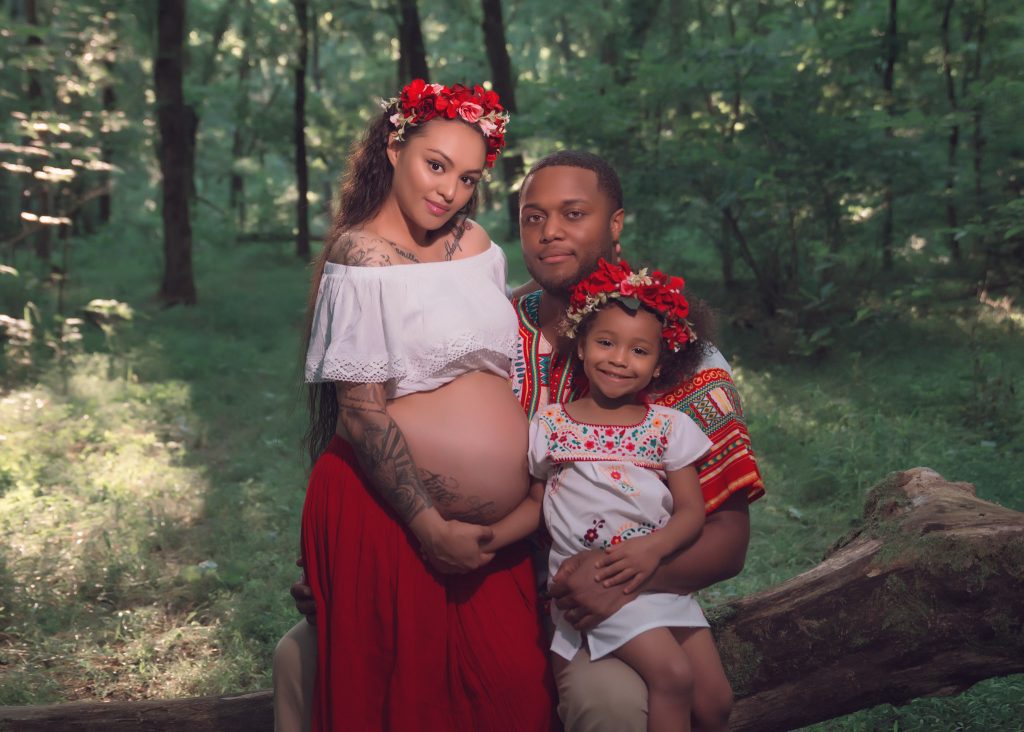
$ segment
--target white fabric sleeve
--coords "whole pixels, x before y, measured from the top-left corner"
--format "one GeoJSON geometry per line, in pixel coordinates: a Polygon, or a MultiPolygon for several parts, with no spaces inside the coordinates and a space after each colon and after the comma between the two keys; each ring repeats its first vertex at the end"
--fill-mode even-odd
{"type": "Polygon", "coordinates": [[[531,421],[529,429],[528,454],[528,466],[530,475],[537,479],[546,480],[550,472],[551,462],[548,456],[548,442],[549,430],[547,424],[542,421],[540,412],[531,421]]]}
{"type": "Polygon", "coordinates": [[[497,247],[501,253],[500,262],[500,266],[495,268],[495,272],[496,278],[495,283],[501,291],[505,292],[508,298],[512,290],[508,283],[508,261],[503,249],[491,240],[491,247],[497,247]]]}
{"type": "Polygon", "coordinates": [[[658,409],[670,420],[671,428],[663,456],[665,469],[669,471],[678,470],[694,463],[706,454],[712,447],[711,441],[690,417],[682,413],[665,408],[658,409]]]}
{"type": "Polygon", "coordinates": [[[338,273],[322,276],[314,310],[305,368],[305,379],[308,383],[331,381],[362,383],[381,383],[404,376],[408,370],[405,355],[408,340],[407,331],[415,332],[416,325],[388,316],[396,299],[402,297],[404,293],[395,291],[394,283],[385,291],[389,280],[340,267],[338,273]]]}

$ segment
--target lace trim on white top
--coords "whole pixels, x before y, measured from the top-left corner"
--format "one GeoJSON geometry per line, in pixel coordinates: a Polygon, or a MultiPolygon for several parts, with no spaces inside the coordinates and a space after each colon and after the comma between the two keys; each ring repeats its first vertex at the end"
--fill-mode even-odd
{"type": "Polygon", "coordinates": [[[383,267],[355,267],[333,264],[326,265],[315,307],[306,365],[306,382],[341,381],[360,383],[384,383],[389,398],[434,389],[470,370],[485,370],[508,377],[510,360],[518,344],[518,319],[504,294],[506,263],[502,249],[493,243],[487,251],[468,258],[445,262],[383,267]]]}

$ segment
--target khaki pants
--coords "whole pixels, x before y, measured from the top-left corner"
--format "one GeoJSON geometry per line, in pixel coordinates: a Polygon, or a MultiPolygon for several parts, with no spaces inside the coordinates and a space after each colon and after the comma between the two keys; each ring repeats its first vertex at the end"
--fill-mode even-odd
{"type": "MultiPolygon", "coordinates": [[[[592,663],[585,648],[570,662],[554,658],[554,671],[559,696],[558,713],[567,732],[646,732],[647,690],[641,678],[626,664],[612,655],[592,663]]],[[[316,663],[316,629],[302,619],[279,642],[274,652],[273,673],[275,732],[307,732],[310,728],[311,703],[316,663]]]]}

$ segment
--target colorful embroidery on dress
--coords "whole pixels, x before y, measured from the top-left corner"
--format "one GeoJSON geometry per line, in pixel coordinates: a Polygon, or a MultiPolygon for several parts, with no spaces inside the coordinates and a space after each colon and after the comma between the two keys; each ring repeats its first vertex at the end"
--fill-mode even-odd
{"type": "Polygon", "coordinates": [[[588,549],[592,548],[593,544],[599,537],[600,530],[605,526],[605,520],[601,518],[597,518],[592,520],[592,526],[585,531],[582,536],[579,537],[581,543],[584,548],[588,549]]]}
{"type": "Polygon", "coordinates": [[[607,477],[607,483],[617,489],[624,495],[635,495],[639,490],[628,480],[624,465],[612,463],[607,465],[600,463],[597,467],[607,477]]]}
{"type": "Polygon", "coordinates": [[[663,453],[667,445],[672,426],[672,422],[649,408],[645,417],[640,423],[630,426],[606,425],[592,425],[575,421],[565,413],[561,405],[553,405],[543,412],[540,419],[548,435],[548,457],[555,463],[587,461],[620,461],[651,469],[664,469],[663,453]]]}
{"type": "Polygon", "coordinates": [[[636,523],[631,522],[623,525],[607,540],[603,542],[601,548],[607,548],[625,541],[632,539],[650,535],[659,529],[652,523],[648,522],[636,523]]]}

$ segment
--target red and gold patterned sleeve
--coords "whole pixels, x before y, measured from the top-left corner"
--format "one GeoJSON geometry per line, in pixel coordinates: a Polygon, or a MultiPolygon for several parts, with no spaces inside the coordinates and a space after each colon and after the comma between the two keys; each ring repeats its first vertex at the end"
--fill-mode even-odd
{"type": "Polygon", "coordinates": [[[683,412],[696,422],[712,442],[712,449],[697,465],[707,513],[711,513],[735,493],[744,490],[751,503],[764,494],[764,485],[751,444],[738,391],[728,371],[716,366],[702,369],[692,378],[675,389],[656,397],[653,402],[683,412]]]}

